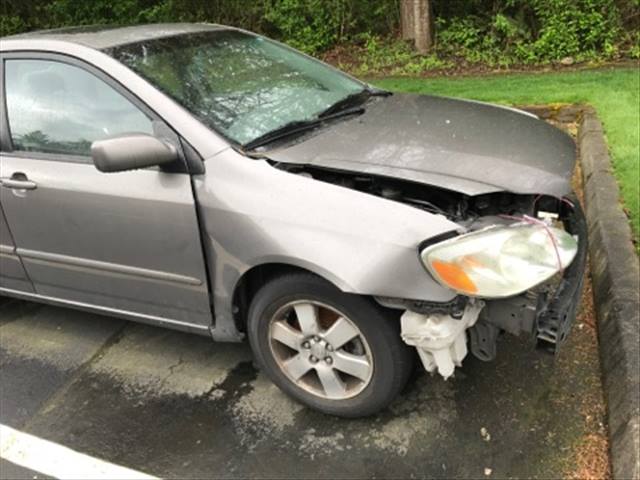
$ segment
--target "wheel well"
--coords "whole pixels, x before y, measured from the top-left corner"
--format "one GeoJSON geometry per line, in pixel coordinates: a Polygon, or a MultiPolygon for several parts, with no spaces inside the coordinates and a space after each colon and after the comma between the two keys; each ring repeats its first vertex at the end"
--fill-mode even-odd
{"type": "Polygon", "coordinates": [[[233,312],[235,324],[237,329],[242,332],[246,331],[246,323],[249,306],[254,296],[261,286],[268,282],[272,279],[286,274],[295,273],[304,273],[318,275],[309,270],[299,267],[287,264],[277,263],[269,263],[253,267],[243,274],[236,286],[233,295],[233,312]]]}

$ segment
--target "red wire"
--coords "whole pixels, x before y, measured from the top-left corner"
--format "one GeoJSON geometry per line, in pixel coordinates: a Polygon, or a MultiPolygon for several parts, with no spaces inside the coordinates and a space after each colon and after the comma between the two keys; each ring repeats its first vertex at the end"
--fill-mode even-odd
{"type": "Polygon", "coordinates": [[[527,215],[523,215],[522,217],[518,217],[507,215],[498,215],[503,218],[515,220],[522,221],[529,224],[539,225],[543,227],[551,240],[556,256],[560,273],[563,273],[564,269],[562,263],[559,250],[555,236],[553,234],[545,222],[527,215]]]}

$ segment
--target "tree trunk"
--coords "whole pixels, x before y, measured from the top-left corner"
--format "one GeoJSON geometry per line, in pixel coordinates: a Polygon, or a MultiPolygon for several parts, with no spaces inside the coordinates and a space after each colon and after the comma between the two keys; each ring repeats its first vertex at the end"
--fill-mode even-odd
{"type": "Polygon", "coordinates": [[[423,55],[428,54],[432,46],[433,38],[431,23],[431,9],[430,0],[414,0],[413,4],[414,10],[414,19],[415,45],[417,52],[423,55]]]}
{"type": "Polygon", "coordinates": [[[400,0],[401,33],[402,39],[407,40],[416,38],[415,37],[414,4],[415,0],[400,0]]]}

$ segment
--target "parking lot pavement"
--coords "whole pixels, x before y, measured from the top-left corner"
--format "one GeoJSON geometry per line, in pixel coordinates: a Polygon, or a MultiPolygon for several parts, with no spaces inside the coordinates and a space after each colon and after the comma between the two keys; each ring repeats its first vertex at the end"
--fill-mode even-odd
{"type": "Polygon", "coordinates": [[[8,301],[0,306],[0,399],[0,423],[19,428],[41,408],[43,404],[72,379],[108,342],[111,337],[124,326],[125,322],[99,317],[92,317],[77,311],[47,308],[32,303],[17,301],[8,301]]]}
{"type": "MultiPolygon", "coordinates": [[[[368,419],[344,420],[317,414],[288,399],[254,368],[247,345],[215,344],[205,338],[58,308],[13,301],[0,307],[0,337],[1,423],[98,459],[158,477],[290,477],[339,478],[350,477],[559,477],[575,471],[579,466],[585,439],[602,433],[601,397],[596,346],[590,320],[581,314],[570,340],[557,360],[540,353],[524,340],[510,337],[501,341],[497,362],[483,363],[469,356],[453,378],[447,381],[418,371],[406,392],[388,411],[368,419]]],[[[0,477],[7,478],[34,473],[4,462],[0,463],[0,477]]]]}

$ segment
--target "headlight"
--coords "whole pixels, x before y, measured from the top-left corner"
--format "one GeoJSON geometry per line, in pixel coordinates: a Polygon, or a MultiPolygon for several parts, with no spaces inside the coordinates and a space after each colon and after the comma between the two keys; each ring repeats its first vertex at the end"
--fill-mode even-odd
{"type": "Polygon", "coordinates": [[[518,294],[548,279],[571,263],[577,251],[577,241],[565,231],[540,224],[518,223],[510,226],[500,227],[493,227],[463,235],[426,247],[421,253],[421,258],[428,269],[439,282],[448,287],[466,295],[482,297],[505,297],[518,294]]]}

